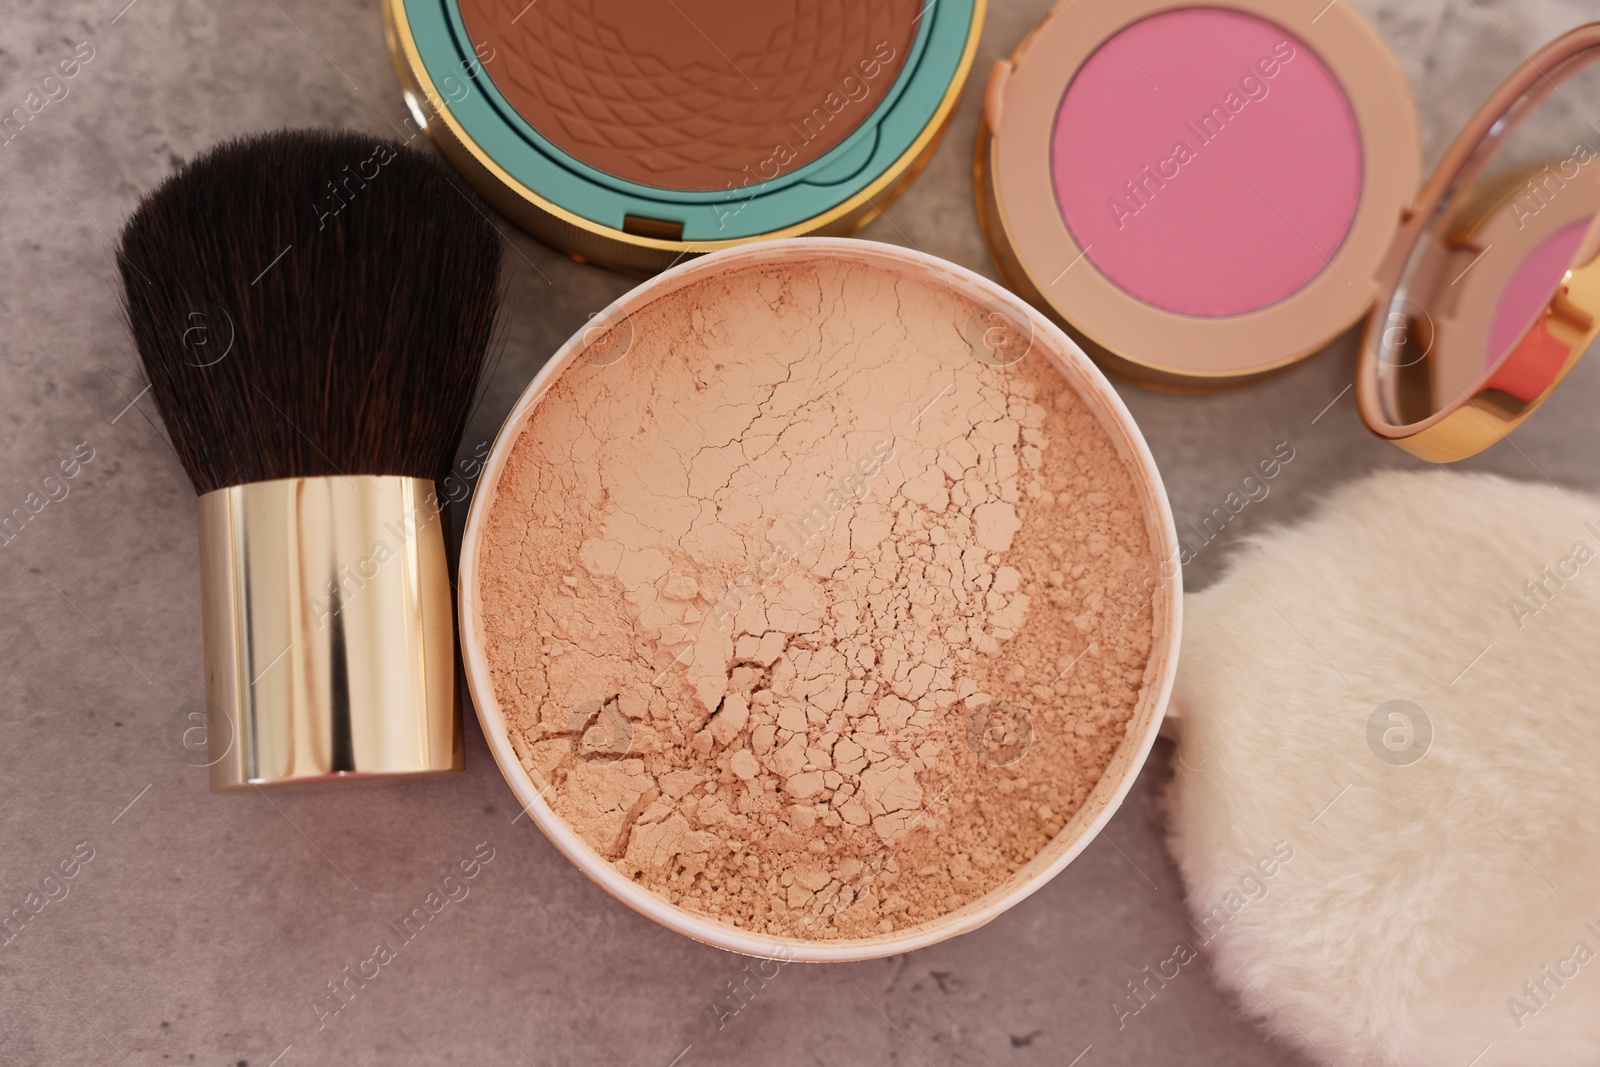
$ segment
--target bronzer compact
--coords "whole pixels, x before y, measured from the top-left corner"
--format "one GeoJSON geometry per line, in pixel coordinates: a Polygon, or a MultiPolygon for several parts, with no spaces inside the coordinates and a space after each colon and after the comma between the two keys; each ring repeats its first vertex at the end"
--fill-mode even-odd
{"type": "Polygon", "coordinates": [[[1363,417],[1374,432],[1426,459],[1454,461],[1493,443],[1537,406],[1595,338],[1599,308],[1600,125],[1591,77],[1568,81],[1600,55],[1600,23],[1573,30],[1537,52],[1499,87],[1448,149],[1419,195],[1420,134],[1403,74],[1375,31],[1345,3],[1224,0],[1201,7],[1169,0],[1074,0],[1059,7],[990,76],[977,160],[979,209],[994,258],[1008,285],[1061,322],[1104,367],[1152,385],[1191,389],[1249,381],[1303,358],[1367,316],[1356,390],[1363,417]]]}
{"type": "Polygon", "coordinates": [[[905,185],[933,150],[966,80],[981,28],[984,0],[826,0],[749,3],[718,0],[385,0],[388,38],[413,119],[494,205],[533,234],[578,258],[633,271],[657,271],[681,257],[764,237],[849,233],[871,219],[905,185]]]}

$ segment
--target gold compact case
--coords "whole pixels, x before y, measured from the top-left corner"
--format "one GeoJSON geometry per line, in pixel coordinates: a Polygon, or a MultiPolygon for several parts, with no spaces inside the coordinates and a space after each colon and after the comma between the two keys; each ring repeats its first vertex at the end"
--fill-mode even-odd
{"type": "Polygon", "coordinates": [[[579,260],[638,273],[658,272],[682,258],[760,239],[851,233],[876,217],[924,165],[948,124],[976,52],[986,0],[808,0],[804,3],[750,3],[739,0],[613,0],[605,4],[487,0],[383,0],[387,37],[414,129],[424,131],[490,202],[528,232],[579,260]]]}
{"type": "Polygon", "coordinates": [[[1448,462],[1471,456],[1504,437],[1540,406],[1600,334],[1600,130],[1575,142],[1566,157],[1518,163],[1485,179],[1491,160],[1516,151],[1516,129],[1576,75],[1600,58],[1600,22],[1574,29],[1537,52],[1498,88],[1446,152],[1395,241],[1380,277],[1380,299],[1366,326],[1357,373],[1357,401],[1364,420],[1371,431],[1426,460],[1448,462]]]}

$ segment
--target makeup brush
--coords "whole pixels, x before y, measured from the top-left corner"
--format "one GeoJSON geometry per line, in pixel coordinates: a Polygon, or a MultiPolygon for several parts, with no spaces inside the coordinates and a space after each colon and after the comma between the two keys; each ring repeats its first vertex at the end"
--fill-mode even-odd
{"type": "Polygon", "coordinates": [[[479,201],[432,158],[397,144],[350,132],[282,131],[226,142],[193,161],[143,199],[121,235],[119,258],[127,316],[154,398],[177,455],[198,493],[211,782],[216,790],[335,776],[422,773],[460,769],[462,756],[455,674],[453,603],[435,483],[450,466],[479,382],[498,304],[501,244],[479,201]]]}

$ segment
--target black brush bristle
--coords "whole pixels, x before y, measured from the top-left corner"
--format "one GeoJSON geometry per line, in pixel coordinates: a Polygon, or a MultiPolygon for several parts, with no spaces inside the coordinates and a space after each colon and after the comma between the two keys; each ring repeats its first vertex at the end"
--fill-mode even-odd
{"type": "Polygon", "coordinates": [[[432,157],[392,142],[348,132],[282,131],[226,142],[192,162],[144,199],[122,233],[119,254],[127,317],[162,419],[197,493],[269,479],[347,474],[439,478],[450,465],[482,371],[498,305],[501,242],[477,198],[432,157]]]}

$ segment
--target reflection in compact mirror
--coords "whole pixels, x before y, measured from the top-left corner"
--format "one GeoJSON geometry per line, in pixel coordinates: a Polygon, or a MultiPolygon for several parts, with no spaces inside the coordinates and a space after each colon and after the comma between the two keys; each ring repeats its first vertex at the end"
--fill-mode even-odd
{"type": "Polygon", "coordinates": [[[1591,65],[1592,55],[1582,54],[1534,81],[1507,118],[1494,127],[1410,257],[1404,281],[1368,335],[1377,352],[1386,413],[1395,425],[1412,425],[1471,402],[1480,411],[1494,410],[1508,425],[1521,417],[1574,362],[1586,340],[1588,311],[1569,308],[1575,332],[1547,319],[1545,313],[1577,259],[1592,259],[1593,243],[1584,239],[1600,210],[1600,65],[1591,65]]]}

